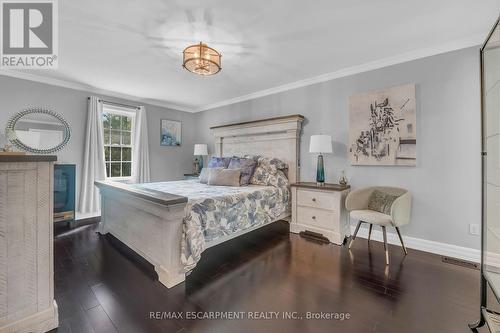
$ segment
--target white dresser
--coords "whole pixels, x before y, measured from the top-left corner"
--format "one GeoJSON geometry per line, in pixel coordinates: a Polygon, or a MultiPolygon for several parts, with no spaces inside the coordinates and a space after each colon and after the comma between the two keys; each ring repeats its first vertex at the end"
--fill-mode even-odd
{"type": "Polygon", "coordinates": [[[53,166],[56,156],[32,156],[28,155],[12,156],[0,155],[0,333],[29,332],[39,333],[48,331],[58,326],[58,313],[56,303],[54,299],[53,236],[53,166]]]}
{"type": "Polygon", "coordinates": [[[331,242],[339,245],[343,244],[345,237],[350,236],[350,229],[347,211],[345,208],[345,199],[349,191],[349,187],[344,187],[337,184],[326,184],[323,186],[317,186],[316,183],[303,182],[291,184],[292,198],[292,221],[290,227],[290,231],[294,233],[299,233],[303,231],[310,231],[321,235],[325,237],[331,242]]]}

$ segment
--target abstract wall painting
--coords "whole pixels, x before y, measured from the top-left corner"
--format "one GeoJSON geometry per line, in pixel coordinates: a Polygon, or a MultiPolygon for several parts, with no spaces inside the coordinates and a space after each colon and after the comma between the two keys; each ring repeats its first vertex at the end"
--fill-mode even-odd
{"type": "Polygon", "coordinates": [[[351,165],[375,165],[416,166],[416,109],[415,84],[409,84],[388,88],[382,91],[356,94],[350,97],[349,106],[349,154],[351,165]]]}
{"type": "Polygon", "coordinates": [[[163,146],[180,146],[182,141],[182,134],[181,129],[182,131],[181,122],[179,121],[175,121],[171,120],[161,119],[160,140],[160,144],[163,146]]]}

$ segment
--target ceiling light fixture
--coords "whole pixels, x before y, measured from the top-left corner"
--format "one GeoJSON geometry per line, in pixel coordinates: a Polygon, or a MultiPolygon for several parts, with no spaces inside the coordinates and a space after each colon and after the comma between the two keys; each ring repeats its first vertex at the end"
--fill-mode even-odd
{"type": "Polygon", "coordinates": [[[183,67],[187,70],[193,73],[201,75],[206,76],[212,75],[218,73],[221,69],[221,54],[216,50],[200,42],[199,44],[191,45],[184,49],[183,54],[183,67]]]}

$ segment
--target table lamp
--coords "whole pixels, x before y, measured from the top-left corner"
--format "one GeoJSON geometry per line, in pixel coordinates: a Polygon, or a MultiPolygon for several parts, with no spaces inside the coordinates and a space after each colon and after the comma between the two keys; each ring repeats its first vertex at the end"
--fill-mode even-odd
{"type": "Polygon", "coordinates": [[[195,156],[199,156],[199,169],[200,173],[203,167],[203,156],[207,156],[208,154],[208,149],[207,144],[195,144],[194,147],[194,154],[195,156]]]}
{"type": "Polygon", "coordinates": [[[318,186],[323,186],[325,181],[325,176],[323,156],[324,153],[333,153],[332,144],[332,139],[330,135],[312,135],[310,139],[310,147],[309,149],[310,153],[318,153],[317,166],[316,178],[316,182],[318,186]]]}

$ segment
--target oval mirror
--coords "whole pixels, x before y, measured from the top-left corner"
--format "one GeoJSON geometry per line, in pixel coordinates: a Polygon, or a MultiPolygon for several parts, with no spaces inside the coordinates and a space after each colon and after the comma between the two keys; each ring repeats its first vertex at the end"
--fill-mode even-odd
{"type": "Polygon", "coordinates": [[[20,149],[31,153],[40,154],[48,154],[53,153],[63,148],[68,142],[70,138],[70,128],[68,123],[59,115],[51,110],[41,109],[27,109],[18,113],[11,118],[6,129],[6,133],[11,143],[20,149]]]}

